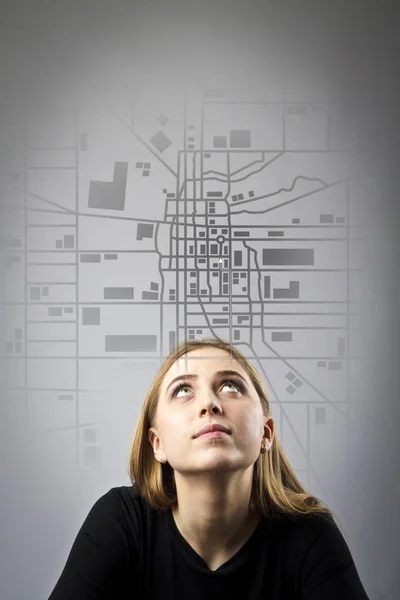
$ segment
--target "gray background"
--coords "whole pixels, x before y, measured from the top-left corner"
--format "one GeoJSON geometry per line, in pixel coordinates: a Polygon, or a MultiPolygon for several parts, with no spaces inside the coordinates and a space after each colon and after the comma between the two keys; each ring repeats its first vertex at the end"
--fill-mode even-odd
{"type": "Polygon", "coordinates": [[[396,29],[399,10],[389,3],[265,2],[130,3],[120,2],[3,3],[0,43],[1,69],[1,244],[2,248],[1,327],[1,525],[0,598],[11,599],[46,598],[58,579],[77,531],[92,504],[112,486],[126,485],[129,448],[143,398],[164,356],[181,339],[215,334],[236,344],[260,371],[269,393],[278,433],[293,467],[306,488],[327,502],[339,516],[361,578],[371,599],[394,599],[399,585],[397,566],[399,481],[397,455],[399,332],[398,308],[399,210],[397,195],[399,137],[396,29]]]}

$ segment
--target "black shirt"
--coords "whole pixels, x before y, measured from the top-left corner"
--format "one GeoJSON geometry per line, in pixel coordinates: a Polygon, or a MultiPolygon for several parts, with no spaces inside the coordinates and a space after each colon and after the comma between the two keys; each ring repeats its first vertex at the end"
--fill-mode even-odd
{"type": "Polygon", "coordinates": [[[346,541],[332,517],[319,515],[303,516],[294,520],[288,517],[276,521],[262,517],[256,529],[236,554],[214,571],[210,570],[207,565],[180,533],[170,510],[153,510],[138,493],[135,486],[114,487],[95,502],[77,535],[63,570],[49,600],[220,600],[224,598],[235,600],[368,600],[346,541]]]}

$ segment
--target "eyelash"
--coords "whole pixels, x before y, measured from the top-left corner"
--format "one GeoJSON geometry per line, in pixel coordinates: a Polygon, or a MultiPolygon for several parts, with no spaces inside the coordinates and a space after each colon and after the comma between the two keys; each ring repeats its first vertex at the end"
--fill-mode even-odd
{"type": "MultiPolygon", "coordinates": [[[[171,393],[171,397],[175,397],[178,392],[181,389],[186,387],[190,387],[188,384],[180,382],[175,388],[174,387],[171,393]]],[[[224,386],[227,383],[234,384],[235,388],[236,387],[242,394],[244,390],[244,386],[240,383],[234,380],[225,380],[223,383],[224,386]]]]}

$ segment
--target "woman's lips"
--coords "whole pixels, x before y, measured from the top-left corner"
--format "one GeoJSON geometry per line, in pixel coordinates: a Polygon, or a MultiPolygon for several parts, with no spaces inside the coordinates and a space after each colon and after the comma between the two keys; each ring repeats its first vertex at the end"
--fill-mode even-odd
{"type": "Polygon", "coordinates": [[[212,431],[214,432],[210,432],[202,434],[196,438],[194,439],[205,438],[219,438],[227,435],[227,433],[222,431],[212,431]]]}

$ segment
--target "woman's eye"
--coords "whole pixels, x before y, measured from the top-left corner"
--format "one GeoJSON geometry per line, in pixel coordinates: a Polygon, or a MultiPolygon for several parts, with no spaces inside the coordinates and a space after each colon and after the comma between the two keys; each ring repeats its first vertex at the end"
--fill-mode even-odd
{"type": "Polygon", "coordinates": [[[238,385],[232,382],[227,382],[223,384],[223,388],[224,387],[228,385],[229,386],[235,387],[238,392],[239,390],[239,389],[238,385]]]}
{"type": "Polygon", "coordinates": [[[178,395],[182,390],[186,389],[190,389],[189,386],[181,386],[176,392],[176,396],[178,396],[178,395]]]}
{"type": "MultiPolygon", "coordinates": [[[[235,390],[239,392],[241,391],[240,385],[233,382],[225,382],[222,386],[222,388],[229,386],[230,386],[237,389],[235,390]]],[[[180,385],[182,386],[179,386],[175,393],[173,395],[177,397],[182,397],[179,395],[181,391],[185,390],[191,390],[190,386],[184,385],[180,385]]]]}

